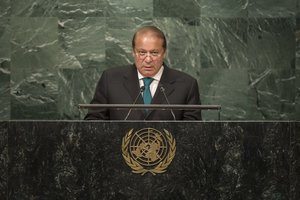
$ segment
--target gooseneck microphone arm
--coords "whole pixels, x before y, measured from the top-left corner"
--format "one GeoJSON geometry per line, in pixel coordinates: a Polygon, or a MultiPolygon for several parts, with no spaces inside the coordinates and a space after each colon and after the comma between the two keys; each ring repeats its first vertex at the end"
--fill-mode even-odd
{"type": "MultiPolygon", "coordinates": [[[[133,103],[133,105],[137,103],[138,98],[141,96],[145,89],[145,88],[143,85],[140,89],[138,94],[135,99],[133,103]]],[[[132,108],[130,108],[125,118],[123,119],[126,120],[127,120],[132,110],[132,108]]]]}
{"type": "MultiPolygon", "coordinates": [[[[168,105],[170,105],[170,103],[165,93],[165,89],[162,84],[161,86],[160,84],[160,89],[163,94],[164,97],[168,105]]],[[[174,120],[176,121],[176,118],[174,113],[172,109],[170,109],[170,111],[174,120]]]]}

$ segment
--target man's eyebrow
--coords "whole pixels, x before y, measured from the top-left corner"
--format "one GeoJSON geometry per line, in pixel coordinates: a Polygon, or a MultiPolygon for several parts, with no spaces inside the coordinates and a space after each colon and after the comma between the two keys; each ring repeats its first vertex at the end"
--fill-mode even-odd
{"type": "MultiPolygon", "coordinates": [[[[160,51],[159,50],[159,49],[153,49],[148,52],[160,51]]],[[[137,49],[135,50],[142,51],[146,51],[148,50],[142,49],[137,49]]]]}

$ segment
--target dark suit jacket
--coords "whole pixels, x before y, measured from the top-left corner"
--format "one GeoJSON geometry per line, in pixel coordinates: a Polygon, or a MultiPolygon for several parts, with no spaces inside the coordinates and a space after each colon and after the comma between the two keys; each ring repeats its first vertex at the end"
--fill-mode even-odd
{"type": "MultiPolygon", "coordinates": [[[[112,68],[104,71],[97,85],[95,93],[93,98],[90,104],[132,104],[140,92],[139,82],[137,72],[135,65],[112,68]]],[[[171,105],[172,104],[200,104],[198,85],[196,79],[192,78],[191,76],[179,71],[169,68],[164,64],[164,70],[160,82],[165,89],[165,93],[171,105]]],[[[174,120],[170,110],[150,110],[146,112],[143,110],[132,110],[127,120],[174,120]]],[[[120,110],[106,109],[100,109],[94,110],[90,109],[84,119],[91,120],[99,119],[102,120],[124,120],[129,110],[125,109],[120,110]]],[[[174,110],[176,120],[201,120],[201,110],[174,110]]],[[[154,104],[167,104],[167,101],[158,86],[151,103],[154,104]]],[[[140,94],[137,104],[143,104],[142,96],[140,94]]]]}

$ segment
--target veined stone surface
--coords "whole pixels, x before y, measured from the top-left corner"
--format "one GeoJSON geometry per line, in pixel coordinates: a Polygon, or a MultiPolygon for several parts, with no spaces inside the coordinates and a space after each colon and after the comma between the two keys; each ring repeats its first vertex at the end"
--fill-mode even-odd
{"type": "MultiPolygon", "coordinates": [[[[106,0],[85,1],[81,0],[27,0],[23,1],[11,0],[3,0],[0,4],[0,119],[81,119],[86,111],[77,109],[77,103],[89,103],[93,95],[96,84],[103,70],[112,67],[132,63],[131,42],[134,31],[141,26],[153,24],[164,30],[168,41],[166,65],[188,73],[195,77],[199,83],[202,104],[218,104],[222,105],[221,119],[226,120],[300,120],[300,52],[300,21],[300,0],[275,1],[241,0],[216,1],[200,0],[171,1],[163,0],[124,0],[120,1],[106,0]]],[[[216,120],[217,113],[203,110],[203,120],[216,120]]]]}

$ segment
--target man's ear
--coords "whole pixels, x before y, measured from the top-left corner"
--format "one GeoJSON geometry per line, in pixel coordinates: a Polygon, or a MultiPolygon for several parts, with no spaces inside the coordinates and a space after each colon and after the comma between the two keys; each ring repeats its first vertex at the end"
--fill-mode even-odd
{"type": "Polygon", "coordinates": [[[163,58],[166,58],[167,54],[167,50],[164,50],[164,53],[163,58]]]}

